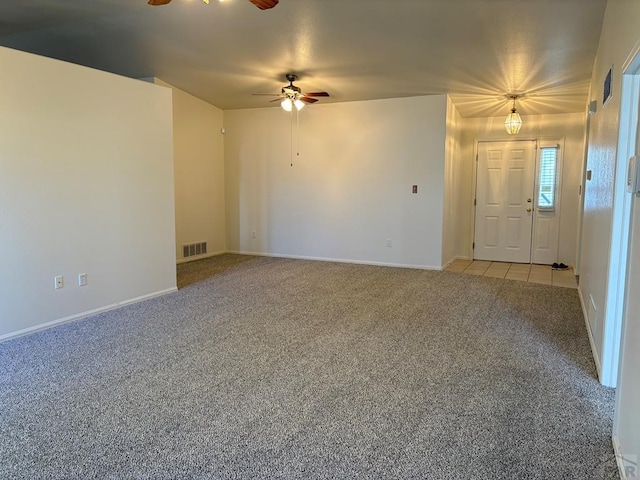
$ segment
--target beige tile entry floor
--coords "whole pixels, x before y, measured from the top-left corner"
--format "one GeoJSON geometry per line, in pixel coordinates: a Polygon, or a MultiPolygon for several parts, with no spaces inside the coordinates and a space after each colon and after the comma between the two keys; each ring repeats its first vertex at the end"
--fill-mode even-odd
{"type": "Polygon", "coordinates": [[[470,260],[458,260],[451,263],[445,270],[451,272],[470,274],[543,284],[571,288],[578,288],[576,279],[572,266],[565,270],[554,270],[548,265],[537,265],[470,260]]]}

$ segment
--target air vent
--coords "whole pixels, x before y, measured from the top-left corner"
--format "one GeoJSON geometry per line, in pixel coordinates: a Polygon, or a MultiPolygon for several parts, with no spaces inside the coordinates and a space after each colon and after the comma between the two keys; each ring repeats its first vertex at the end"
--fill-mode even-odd
{"type": "Polygon", "coordinates": [[[183,250],[183,257],[185,258],[195,256],[203,255],[207,253],[207,242],[198,242],[200,243],[188,244],[182,246],[183,250]]]}

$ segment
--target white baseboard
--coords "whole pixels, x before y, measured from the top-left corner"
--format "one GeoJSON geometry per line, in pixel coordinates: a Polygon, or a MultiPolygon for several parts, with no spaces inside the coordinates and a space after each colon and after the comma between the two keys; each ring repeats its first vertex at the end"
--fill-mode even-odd
{"type": "Polygon", "coordinates": [[[453,263],[454,263],[457,258],[455,256],[448,261],[444,263],[440,270],[444,270],[453,263]]]}
{"type": "Polygon", "coordinates": [[[601,368],[601,364],[597,349],[596,348],[588,317],[588,313],[582,293],[582,289],[578,288],[578,292],[581,306],[591,348],[592,354],[596,367],[598,378],[602,384],[601,368]]]}
{"type": "Polygon", "coordinates": [[[115,303],[102,307],[83,312],[66,317],[30,327],[18,331],[0,335],[0,342],[16,338],[60,325],[112,310],[127,305],[143,301],[177,291],[177,287],[173,287],[168,289],[163,290],[115,303]]]}
{"type": "Polygon", "coordinates": [[[221,251],[210,253],[209,253],[202,255],[196,255],[185,258],[181,258],[176,261],[176,264],[181,264],[199,260],[212,257],[221,255],[227,253],[231,253],[226,251],[221,251]]]}
{"type": "Polygon", "coordinates": [[[624,466],[624,463],[618,438],[616,435],[613,435],[612,438],[613,447],[617,465],[621,480],[627,480],[626,474],[624,466]]]}
{"type": "Polygon", "coordinates": [[[348,259],[333,258],[309,256],[291,255],[243,251],[235,251],[231,250],[226,253],[245,255],[260,256],[267,257],[282,258],[319,261],[341,263],[358,264],[362,265],[383,266],[401,268],[419,269],[426,270],[442,270],[442,267],[438,266],[421,265],[401,264],[382,262],[364,261],[348,259]]]}
{"type": "Polygon", "coordinates": [[[445,269],[457,260],[471,260],[473,259],[467,256],[462,256],[458,255],[456,256],[455,256],[447,262],[445,263],[441,269],[441,270],[445,270],[445,269]]]}

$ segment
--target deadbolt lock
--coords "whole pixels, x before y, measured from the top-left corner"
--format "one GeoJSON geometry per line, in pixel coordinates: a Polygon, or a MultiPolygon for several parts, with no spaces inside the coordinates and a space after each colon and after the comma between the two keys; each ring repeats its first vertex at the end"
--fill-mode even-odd
{"type": "Polygon", "coordinates": [[[529,197],[527,200],[528,203],[531,203],[532,201],[531,197],[530,199],[529,197]]]}

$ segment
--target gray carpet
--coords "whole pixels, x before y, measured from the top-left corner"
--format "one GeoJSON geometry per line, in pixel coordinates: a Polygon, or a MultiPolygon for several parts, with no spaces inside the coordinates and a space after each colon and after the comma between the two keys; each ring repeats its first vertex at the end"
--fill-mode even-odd
{"type": "Polygon", "coordinates": [[[618,478],[611,443],[613,391],[598,384],[576,290],[453,273],[226,255],[181,266],[179,292],[0,344],[0,477],[32,479],[82,478],[317,479],[355,478],[388,479],[573,479],[618,478]]]}

